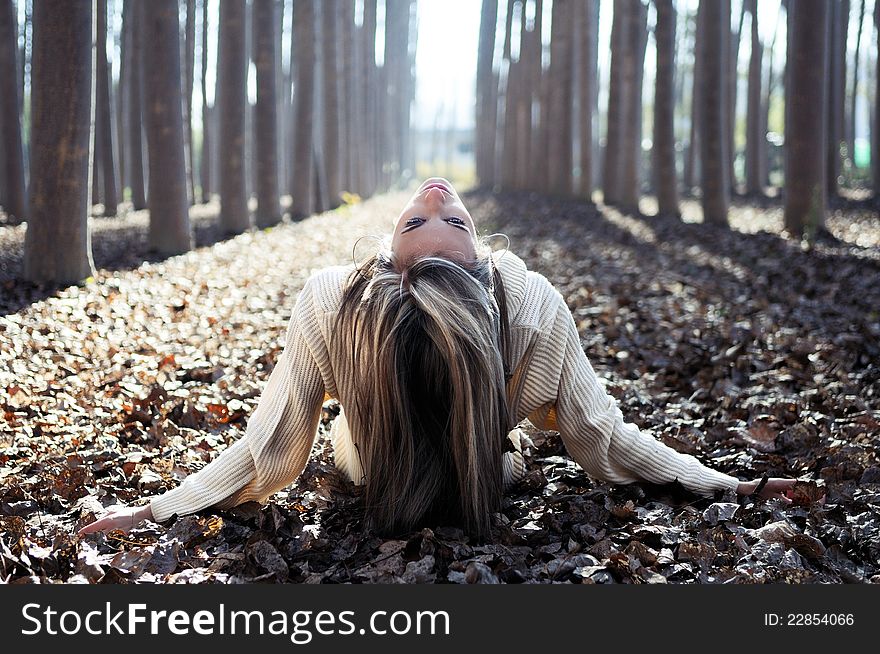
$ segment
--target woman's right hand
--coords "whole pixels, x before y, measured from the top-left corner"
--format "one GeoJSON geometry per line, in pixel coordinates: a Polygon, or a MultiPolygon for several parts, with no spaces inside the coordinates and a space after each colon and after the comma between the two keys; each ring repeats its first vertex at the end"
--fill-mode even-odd
{"type": "Polygon", "coordinates": [[[77,532],[78,536],[100,531],[108,532],[114,530],[121,530],[126,533],[145,520],[153,520],[150,504],[140,507],[130,507],[122,505],[115,505],[107,508],[105,513],[89,524],[84,526],[77,532]]]}

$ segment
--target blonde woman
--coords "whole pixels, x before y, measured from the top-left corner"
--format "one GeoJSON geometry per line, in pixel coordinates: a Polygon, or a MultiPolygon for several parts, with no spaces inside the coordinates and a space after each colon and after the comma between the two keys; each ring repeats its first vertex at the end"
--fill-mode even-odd
{"type": "Polygon", "coordinates": [[[511,251],[492,252],[450,182],[432,177],[421,185],[397,220],[391,240],[364,264],[328,267],[313,274],[299,293],[286,334],[286,344],[243,436],[207,466],[143,507],[114,507],[79,533],[132,527],[147,518],[158,521],[212,507],[227,508],[249,501],[262,501],[294,482],[306,465],[324,400],[337,397],[343,409],[331,428],[336,465],[356,483],[364,485],[366,519],[373,529],[398,534],[430,521],[454,521],[476,536],[489,536],[492,515],[499,510],[505,485],[516,481],[523,471],[516,425],[528,417],[537,427],[558,430],[569,453],[590,476],[616,483],[677,481],[695,492],[707,495],[722,489],[786,500],[794,480],[744,481],[702,465],[696,458],[676,452],[625,420],[614,399],[605,392],[583,350],[578,330],[563,297],[544,276],[532,271],[511,251]]]}

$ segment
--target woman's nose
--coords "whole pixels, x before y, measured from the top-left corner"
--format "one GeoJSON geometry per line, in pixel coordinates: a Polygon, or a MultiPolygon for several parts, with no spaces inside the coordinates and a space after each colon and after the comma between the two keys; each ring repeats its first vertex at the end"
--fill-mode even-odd
{"type": "Polygon", "coordinates": [[[435,187],[430,189],[429,189],[425,196],[424,200],[427,206],[431,209],[436,209],[442,206],[445,200],[444,192],[439,188],[435,187]]]}

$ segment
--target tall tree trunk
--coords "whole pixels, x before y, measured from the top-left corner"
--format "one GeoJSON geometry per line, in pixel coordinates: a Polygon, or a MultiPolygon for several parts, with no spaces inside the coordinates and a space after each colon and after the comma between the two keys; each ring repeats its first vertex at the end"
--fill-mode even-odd
{"type": "Polygon", "coordinates": [[[201,157],[200,162],[200,173],[201,199],[202,203],[210,203],[212,186],[211,179],[212,146],[212,119],[208,103],[207,86],[209,25],[209,0],[201,0],[202,7],[201,66],[202,129],[201,157]]]}
{"type": "MultiPolygon", "coordinates": [[[[774,30],[774,34],[771,40],[770,49],[767,59],[768,63],[768,82],[761,113],[762,123],[762,133],[766,135],[769,131],[769,120],[770,106],[779,77],[773,64],[776,48],[777,36],[780,30],[774,30]]],[[[763,164],[763,183],[769,186],[771,182],[770,174],[773,168],[773,163],[770,158],[770,152],[765,136],[761,142],[761,156],[763,164]]],[[[781,21],[780,17],[783,11],[787,12],[784,3],[780,3],[775,24],[779,25],[781,21]]]]}
{"type": "Polygon", "coordinates": [[[377,0],[363,0],[363,18],[361,48],[362,48],[361,94],[364,100],[364,122],[365,128],[359,131],[362,144],[363,195],[368,198],[375,192],[378,182],[378,170],[376,165],[378,129],[377,92],[377,69],[375,60],[376,50],[377,0]]]}
{"type": "Polygon", "coordinates": [[[762,150],[762,143],[765,139],[762,111],[762,71],[763,47],[761,43],[758,29],[757,0],[747,0],[747,4],[751,23],[751,49],[748,78],[748,95],[745,166],[746,172],[746,194],[753,197],[762,196],[764,175],[763,169],[764,157],[762,150]]]}
{"type": "Polygon", "coordinates": [[[110,67],[107,57],[107,0],[96,0],[96,23],[97,27],[96,50],[96,114],[95,137],[96,160],[100,159],[100,166],[103,177],[102,195],[105,216],[116,216],[119,199],[116,180],[116,169],[113,142],[113,118],[111,100],[111,78],[110,67]]]}
{"type": "Polygon", "coordinates": [[[245,108],[247,97],[246,11],[245,0],[221,0],[220,9],[218,82],[219,88],[220,138],[219,147],[221,209],[220,222],[226,234],[235,234],[247,231],[250,227],[245,162],[245,108]]]}
{"type": "MultiPolygon", "coordinates": [[[[339,0],[324,0],[320,5],[322,37],[322,86],[324,110],[322,115],[323,121],[323,140],[322,147],[327,196],[329,204],[328,209],[334,209],[341,204],[341,172],[339,127],[340,123],[339,84],[339,75],[337,54],[338,42],[339,0]]],[[[396,53],[401,58],[405,53],[396,53]]]]}
{"type": "Polygon", "coordinates": [[[695,18],[694,43],[692,74],[691,109],[688,144],[683,171],[683,181],[684,191],[687,196],[692,196],[699,165],[697,154],[699,149],[701,122],[702,100],[701,96],[704,71],[704,66],[705,31],[704,4],[702,1],[698,7],[697,14],[695,18]]]}
{"type": "Polygon", "coordinates": [[[830,67],[827,82],[829,86],[828,93],[827,159],[826,170],[828,197],[838,196],[839,177],[841,172],[841,143],[844,139],[844,119],[846,70],[846,47],[849,17],[849,0],[840,0],[831,4],[829,54],[830,67]]]}
{"type": "Polygon", "coordinates": [[[515,2],[509,1],[507,7],[505,25],[505,38],[503,46],[503,62],[505,62],[504,86],[502,106],[503,110],[503,124],[501,134],[501,157],[499,173],[502,189],[513,189],[515,185],[515,140],[514,97],[516,92],[517,76],[512,53],[513,25],[515,2]]]}
{"type": "Polygon", "coordinates": [[[352,162],[353,148],[351,138],[351,123],[353,98],[352,93],[352,71],[354,67],[353,57],[354,3],[350,0],[341,0],[337,12],[339,47],[338,75],[340,82],[337,87],[339,108],[340,130],[339,152],[340,162],[340,191],[354,192],[352,162]]]}
{"type": "MultiPolygon", "coordinates": [[[[3,200],[8,222],[17,223],[27,219],[27,201],[25,185],[24,161],[20,115],[19,87],[15,75],[3,75],[0,90],[0,157],[4,162],[3,170],[4,177],[0,184],[4,187],[5,193],[3,200]]],[[[12,0],[0,0],[0,71],[16,70],[17,43],[18,39],[16,19],[12,0]]]]}
{"type": "Polygon", "coordinates": [[[276,42],[274,0],[253,0],[253,39],[255,50],[254,56],[257,78],[257,102],[255,110],[256,182],[257,208],[255,217],[257,227],[262,228],[277,224],[281,218],[278,184],[278,159],[277,146],[278,140],[277,117],[276,70],[276,42]]]}
{"type": "Polygon", "coordinates": [[[787,114],[785,141],[786,154],[784,223],[788,232],[798,238],[806,234],[809,238],[824,226],[827,198],[826,167],[828,163],[826,140],[828,122],[827,107],[829,52],[829,25],[832,8],[825,0],[798,0],[789,4],[790,23],[787,71],[786,104],[790,108],[787,114]]]}
{"type": "Polygon", "coordinates": [[[621,160],[625,127],[622,123],[622,115],[625,105],[625,60],[632,57],[632,53],[626,51],[633,46],[627,42],[629,15],[635,8],[629,0],[614,0],[614,5],[611,35],[611,57],[607,117],[606,142],[602,178],[603,202],[607,205],[616,205],[621,199],[621,160]]]}
{"type": "Polygon", "coordinates": [[[578,165],[580,173],[578,178],[577,191],[578,196],[590,203],[592,202],[593,174],[593,118],[594,114],[593,99],[595,94],[596,76],[596,63],[595,58],[598,27],[592,6],[599,4],[597,0],[592,3],[575,2],[574,8],[576,16],[574,20],[577,36],[575,40],[578,63],[578,105],[579,113],[576,121],[579,141],[579,156],[578,165]]]}
{"type": "Polygon", "coordinates": [[[126,26],[124,3],[121,12],[122,23],[118,38],[120,57],[119,75],[114,94],[116,124],[118,165],[119,169],[119,196],[120,202],[125,202],[125,190],[129,185],[130,170],[127,160],[129,154],[126,145],[126,141],[128,133],[127,124],[128,83],[131,66],[129,40],[130,22],[126,26]]]}
{"type": "Polygon", "coordinates": [[[702,201],[704,222],[717,225],[727,225],[730,187],[728,167],[730,162],[727,150],[728,142],[724,112],[727,99],[727,73],[724,54],[725,30],[730,31],[729,14],[724,11],[724,3],[716,0],[701,0],[700,5],[705,17],[704,71],[701,98],[702,113],[700,146],[701,154],[702,201]]]}
{"type": "Polygon", "coordinates": [[[572,49],[573,0],[554,0],[552,5],[550,74],[551,78],[550,119],[553,128],[550,141],[551,157],[549,162],[550,190],[554,195],[565,197],[572,195],[573,187],[572,168],[573,124],[572,115],[573,93],[573,65],[572,49]]]}
{"type": "Polygon", "coordinates": [[[515,115],[516,129],[516,189],[524,189],[528,187],[532,174],[532,155],[531,151],[532,133],[532,87],[530,80],[532,61],[535,55],[534,50],[536,46],[533,29],[529,29],[526,10],[526,5],[524,1],[521,5],[520,20],[520,45],[519,58],[516,65],[518,81],[515,115]]]}
{"type": "MultiPolygon", "coordinates": [[[[736,193],[737,184],[735,171],[736,151],[736,142],[735,138],[737,118],[737,101],[739,81],[738,70],[739,49],[746,8],[745,2],[741,2],[737,31],[733,32],[728,29],[726,34],[730,47],[724,52],[728,57],[728,96],[726,117],[728,140],[729,171],[731,193],[736,193]]],[[[730,16],[731,0],[724,0],[726,13],[730,16]]]]}
{"type": "Polygon", "coordinates": [[[312,209],[312,198],[314,194],[313,124],[315,89],[315,59],[316,55],[315,28],[316,22],[315,3],[298,1],[293,4],[293,46],[295,50],[296,66],[294,140],[292,169],[294,176],[290,183],[292,193],[291,216],[296,219],[308,216],[312,209]]]}
{"type": "MultiPolygon", "coordinates": [[[[875,87],[875,96],[873,122],[872,131],[872,142],[871,157],[873,173],[873,179],[874,199],[875,205],[880,205],[880,57],[878,57],[876,62],[874,79],[875,87]]],[[[875,1],[875,7],[874,16],[875,28],[878,35],[878,43],[880,43],[880,2],[875,1]]]]}
{"type": "Polygon", "coordinates": [[[184,134],[178,5],[177,0],[154,0],[141,4],[144,41],[151,45],[144,50],[145,90],[150,100],[145,113],[145,120],[148,144],[149,173],[151,182],[148,204],[150,214],[149,247],[164,255],[180,254],[193,248],[193,233],[189,218],[189,207],[186,172],[184,134]]]}
{"type": "Polygon", "coordinates": [[[656,11],[655,37],[657,54],[657,65],[655,85],[653,138],[652,160],[654,175],[654,185],[660,214],[679,216],[677,180],[675,155],[674,114],[675,35],[676,15],[672,0],[654,0],[656,11]]]}
{"type": "Polygon", "coordinates": [[[494,183],[494,134],[489,131],[497,107],[492,104],[494,97],[493,87],[494,83],[493,62],[498,11],[498,0],[482,0],[476,80],[476,109],[475,138],[476,150],[475,154],[477,177],[481,185],[491,187],[494,183]]]}
{"type": "Polygon", "coordinates": [[[627,17],[627,46],[623,72],[623,124],[628,127],[623,130],[618,204],[625,212],[639,213],[641,155],[642,103],[643,70],[647,39],[646,25],[647,17],[647,10],[640,0],[632,5],[627,17]]]}
{"type": "Polygon", "coordinates": [[[362,186],[361,178],[362,174],[360,163],[362,156],[360,152],[360,140],[357,135],[363,116],[363,112],[360,101],[360,67],[357,60],[358,43],[355,22],[355,8],[353,0],[345,0],[342,4],[343,83],[342,87],[344,104],[342,118],[345,131],[343,164],[346,181],[344,188],[352,193],[358,193],[362,186]]]}
{"type": "Polygon", "coordinates": [[[134,210],[141,210],[147,208],[145,184],[143,142],[143,113],[142,99],[144,68],[144,55],[141,11],[138,7],[139,0],[124,0],[124,19],[130,21],[129,44],[131,49],[128,112],[128,121],[129,137],[128,141],[132,205],[134,210]]]}
{"type": "Polygon", "coordinates": [[[30,205],[24,248],[23,275],[28,281],[68,284],[79,283],[94,274],[88,218],[89,202],[89,175],[92,114],[93,17],[91,0],[41,0],[33,5],[33,31],[31,105],[32,148],[31,152],[30,205]]]}
{"type": "Polygon", "coordinates": [[[195,0],[186,0],[186,10],[184,48],[185,58],[183,85],[184,135],[185,139],[186,165],[186,176],[188,199],[190,205],[195,204],[194,163],[194,149],[192,124],[193,120],[192,113],[192,99],[194,87],[195,47],[195,33],[196,13],[195,0]]]}
{"type": "Polygon", "coordinates": [[[853,70],[851,87],[852,89],[850,109],[847,122],[847,131],[846,135],[847,149],[847,154],[853,164],[853,168],[856,169],[855,156],[855,119],[858,91],[858,87],[862,33],[866,6],[865,0],[860,0],[859,7],[859,14],[853,65],[853,70]]]}

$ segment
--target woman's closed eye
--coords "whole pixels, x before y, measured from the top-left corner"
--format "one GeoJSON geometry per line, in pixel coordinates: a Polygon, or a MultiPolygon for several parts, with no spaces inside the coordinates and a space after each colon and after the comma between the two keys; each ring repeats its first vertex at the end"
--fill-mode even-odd
{"type": "MultiPolygon", "coordinates": [[[[414,216],[407,219],[404,223],[406,227],[401,233],[408,231],[422,224],[426,220],[420,216],[414,216]]],[[[458,216],[450,216],[443,219],[448,223],[461,229],[468,230],[464,220],[458,216]]]]}

